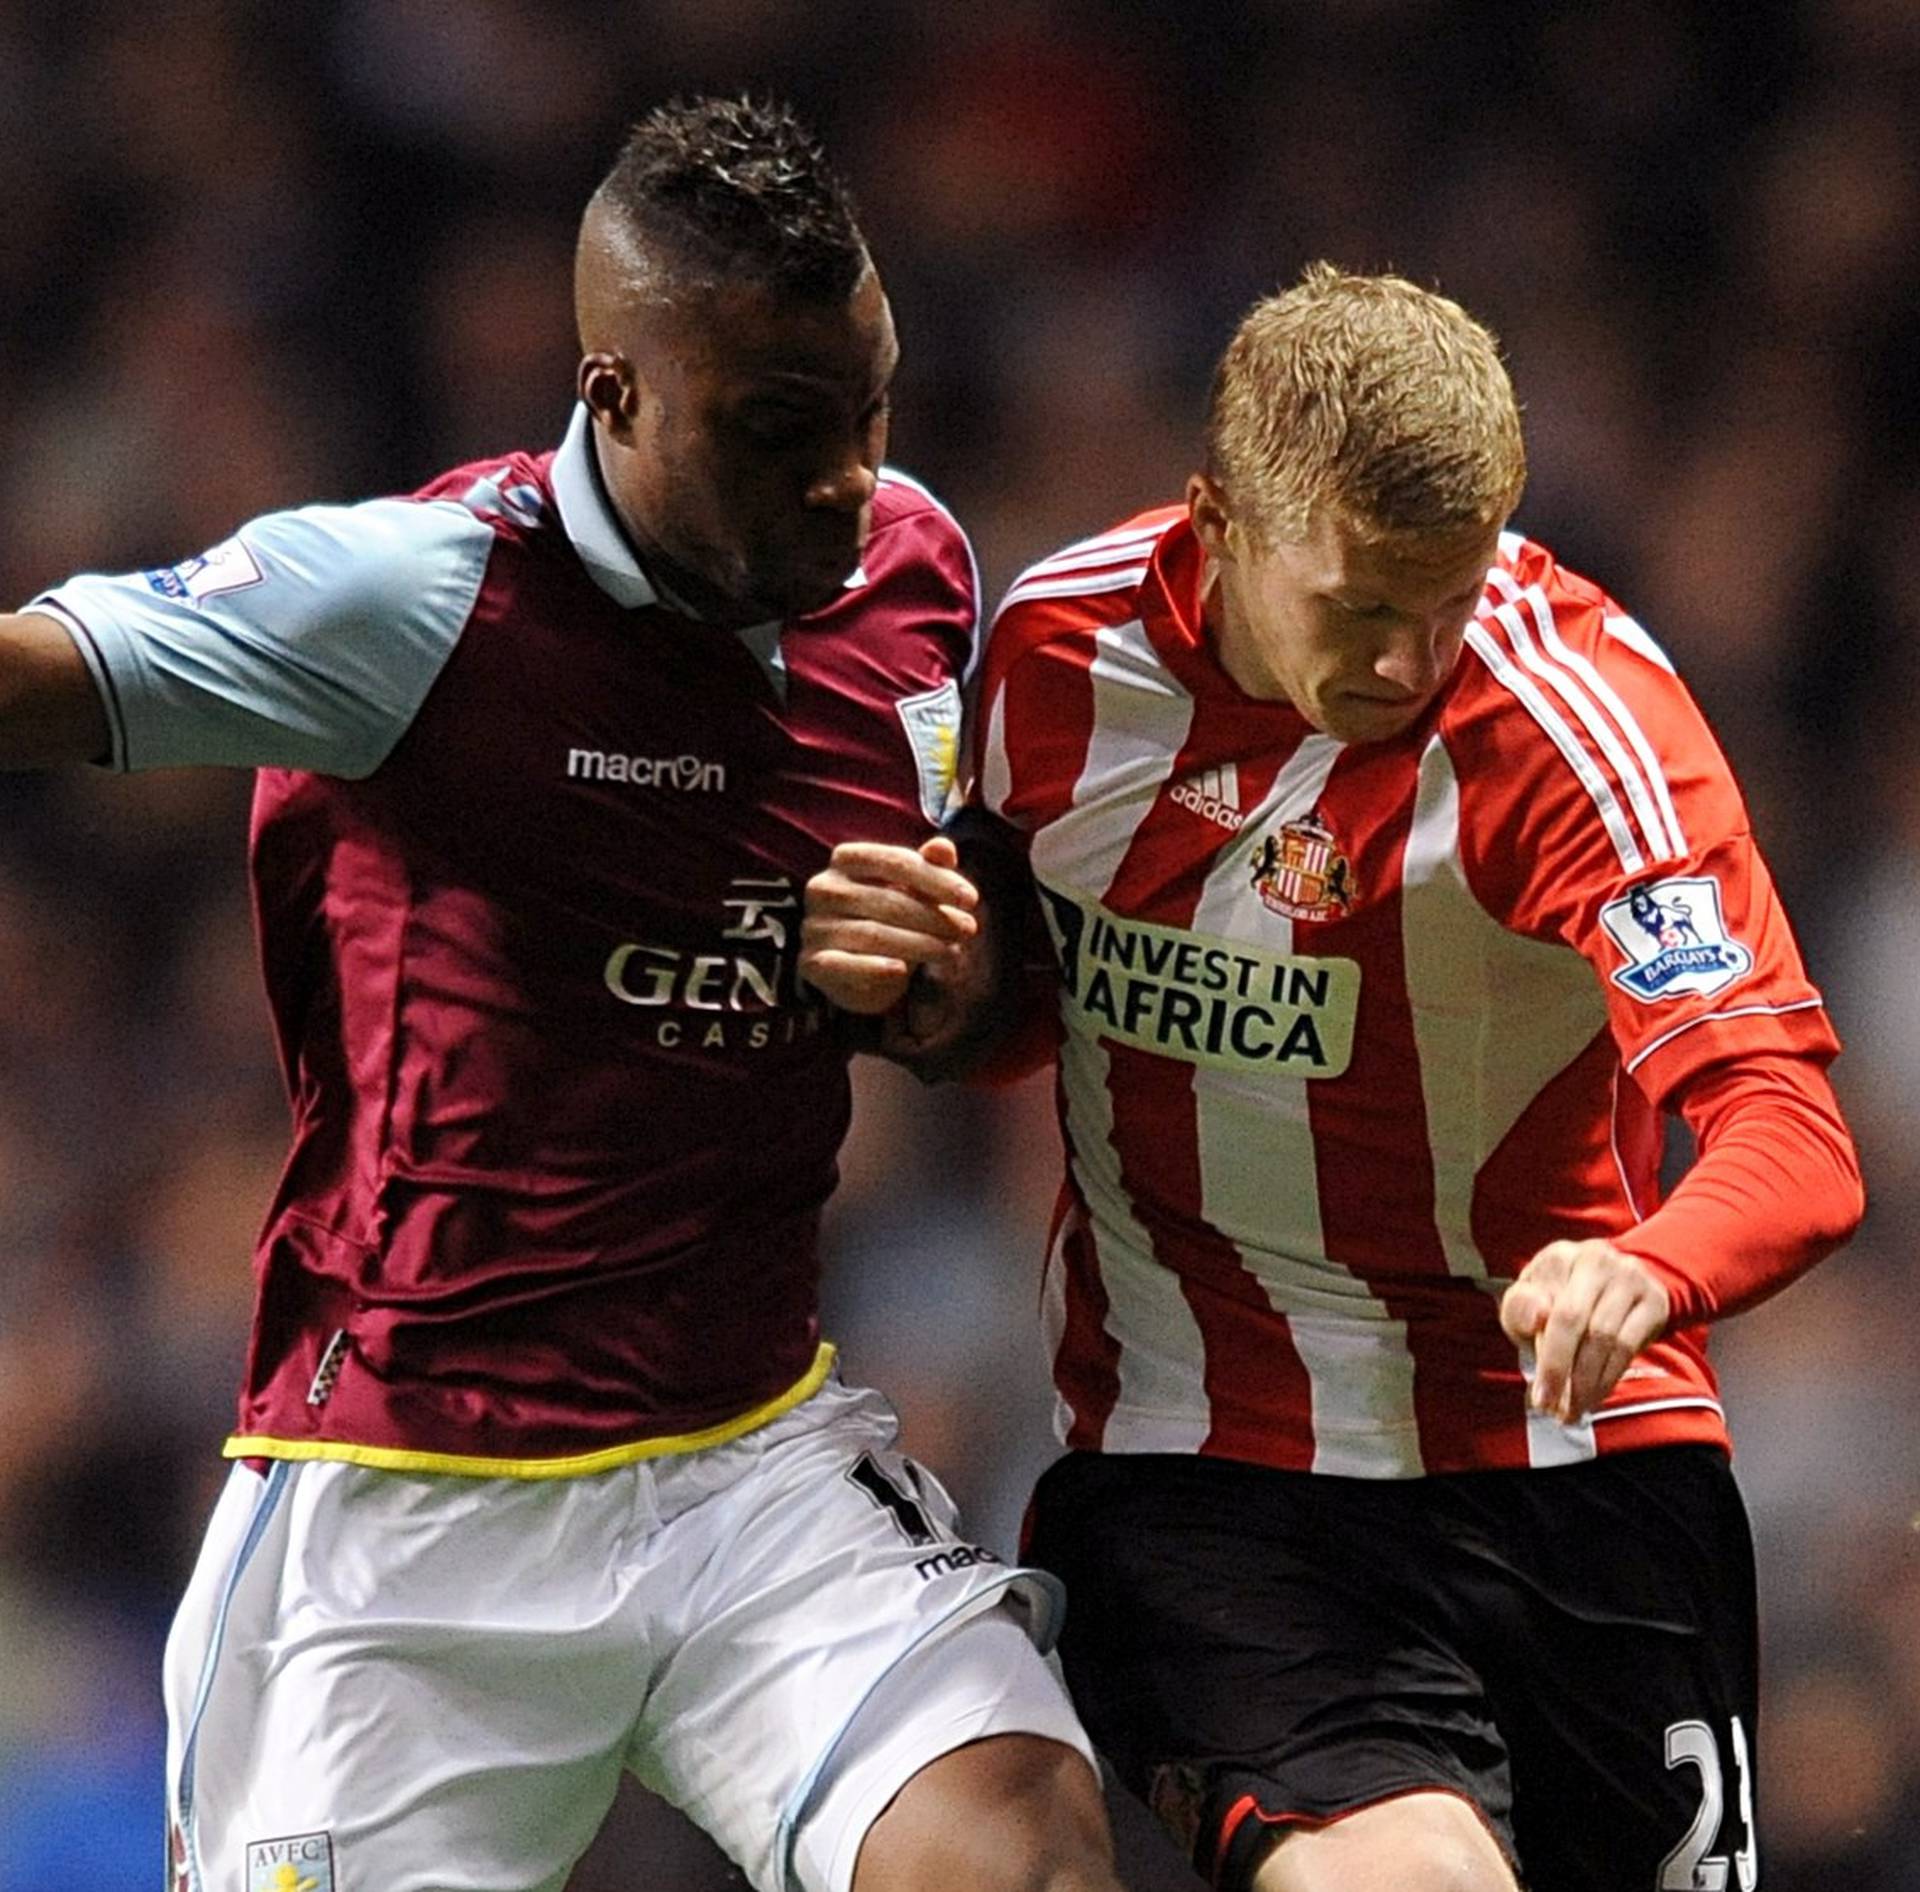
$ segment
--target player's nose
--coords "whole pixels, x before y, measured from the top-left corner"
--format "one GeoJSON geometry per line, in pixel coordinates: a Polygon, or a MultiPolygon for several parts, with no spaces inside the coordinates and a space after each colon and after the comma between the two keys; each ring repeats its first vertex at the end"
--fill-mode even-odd
{"type": "Polygon", "coordinates": [[[811,509],[851,512],[858,512],[871,503],[877,490],[877,470],[854,455],[846,462],[814,477],[806,489],[805,503],[811,509]]]}
{"type": "Polygon", "coordinates": [[[1381,651],[1373,665],[1377,677],[1412,695],[1426,695],[1443,680],[1450,659],[1445,627],[1433,621],[1410,626],[1381,651]]]}

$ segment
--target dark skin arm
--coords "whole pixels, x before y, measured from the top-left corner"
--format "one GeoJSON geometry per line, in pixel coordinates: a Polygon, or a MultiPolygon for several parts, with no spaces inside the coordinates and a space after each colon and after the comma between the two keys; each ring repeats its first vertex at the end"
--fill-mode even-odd
{"type": "Polygon", "coordinates": [[[110,753],[111,740],[106,714],[92,677],[69,633],[55,618],[33,612],[0,616],[0,768],[16,769],[101,760],[110,753]]]}

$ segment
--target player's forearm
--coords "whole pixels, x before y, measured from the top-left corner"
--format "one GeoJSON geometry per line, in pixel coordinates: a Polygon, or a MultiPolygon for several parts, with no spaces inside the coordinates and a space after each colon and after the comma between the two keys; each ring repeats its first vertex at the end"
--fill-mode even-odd
{"type": "Polygon", "coordinates": [[[106,715],[93,680],[70,634],[57,620],[37,612],[0,616],[0,768],[27,768],[102,759],[108,754],[111,740],[106,715]]]}
{"type": "Polygon", "coordinates": [[[1684,1092],[1681,1105],[1698,1141],[1700,1156],[1661,1208],[1618,1239],[1618,1246],[1652,1263],[1673,1300],[1671,1327],[1725,1317],[1763,1300],[1840,1246],[1855,1231],[1864,1209],[1863,1185],[1854,1147],[1823,1072],[1809,1059],[1775,1056],[1735,1062],[1702,1075],[1684,1092]]]}

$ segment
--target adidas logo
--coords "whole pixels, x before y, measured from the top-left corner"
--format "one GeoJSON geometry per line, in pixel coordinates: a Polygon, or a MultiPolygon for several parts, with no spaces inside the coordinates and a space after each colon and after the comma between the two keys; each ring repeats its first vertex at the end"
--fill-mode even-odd
{"type": "Polygon", "coordinates": [[[1239,791],[1236,766],[1229,764],[1220,768],[1204,770],[1179,782],[1170,792],[1173,801],[1228,831],[1238,831],[1246,818],[1238,805],[1239,791]]]}

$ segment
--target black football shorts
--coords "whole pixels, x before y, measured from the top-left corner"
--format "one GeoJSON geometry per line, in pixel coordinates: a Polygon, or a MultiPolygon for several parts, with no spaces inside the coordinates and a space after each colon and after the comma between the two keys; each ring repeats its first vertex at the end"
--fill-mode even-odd
{"type": "Polygon", "coordinates": [[[1065,1579],[1070,1600],[1061,1651],[1071,1688],[1094,1741],[1223,1892],[1244,1892],[1259,1861],[1288,1826],[1318,1824],[1412,1790],[1449,1790],[1475,1805],[1531,1892],[1635,1892],[1642,1887],[1752,1887],[1756,1624],[1752,1542],[1726,1459],[1712,1447],[1675,1445],[1557,1468],[1376,1481],[1282,1471],[1194,1456],[1069,1454],[1042,1477],[1030,1515],[1030,1559],[1065,1579]]]}

